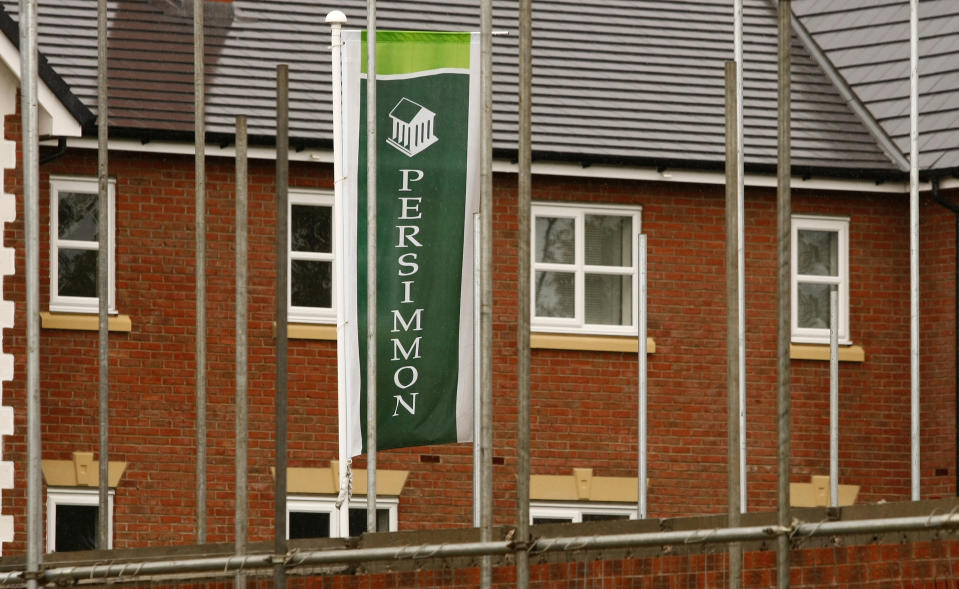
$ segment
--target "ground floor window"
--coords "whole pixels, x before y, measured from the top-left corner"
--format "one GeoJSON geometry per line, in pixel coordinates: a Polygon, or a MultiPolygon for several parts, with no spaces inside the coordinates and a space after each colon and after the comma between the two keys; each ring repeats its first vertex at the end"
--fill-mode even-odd
{"type": "MultiPolygon", "coordinates": [[[[303,495],[289,497],[287,503],[287,529],[289,539],[325,537],[341,537],[335,496],[317,496],[303,495]]],[[[398,529],[398,497],[378,497],[376,502],[377,524],[377,532],[395,531],[398,529]]],[[[365,499],[355,499],[350,502],[349,517],[349,536],[358,536],[366,531],[367,504],[365,499]]]]}
{"type": "Polygon", "coordinates": [[[539,501],[530,503],[530,514],[531,524],[562,523],[577,523],[595,521],[637,519],[637,508],[635,504],[617,503],[581,502],[560,502],[539,501]]]}
{"type": "MultiPolygon", "coordinates": [[[[99,519],[99,489],[73,488],[50,488],[47,494],[47,552],[56,552],[91,550],[96,549],[99,519]]],[[[112,548],[113,536],[113,499],[114,493],[111,489],[108,498],[108,549],[112,548]]]]}

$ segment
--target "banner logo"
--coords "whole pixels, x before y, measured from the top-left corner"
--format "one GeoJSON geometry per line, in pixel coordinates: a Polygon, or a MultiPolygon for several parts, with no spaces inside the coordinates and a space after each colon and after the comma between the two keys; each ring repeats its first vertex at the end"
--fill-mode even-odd
{"type": "Polygon", "coordinates": [[[404,97],[393,107],[389,114],[392,124],[392,136],[385,141],[409,157],[413,157],[439,140],[434,134],[434,125],[435,113],[415,102],[404,97]]]}

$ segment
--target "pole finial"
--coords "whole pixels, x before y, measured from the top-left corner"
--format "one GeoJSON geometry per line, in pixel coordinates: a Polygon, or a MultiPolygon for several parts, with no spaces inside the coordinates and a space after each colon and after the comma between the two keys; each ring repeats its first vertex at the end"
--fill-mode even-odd
{"type": "Polygon", "coordinates": [[[346,24],[347,20],[346,16],[342,11],[338,10],[333,10],[327,14],[325,21],[327,24],[334,25],[341,25],[346,24]]]}

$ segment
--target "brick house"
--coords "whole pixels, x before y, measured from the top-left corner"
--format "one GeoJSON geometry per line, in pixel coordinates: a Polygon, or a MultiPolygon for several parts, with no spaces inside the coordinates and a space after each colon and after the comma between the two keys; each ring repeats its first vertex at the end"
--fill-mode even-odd
{"type": "MultiPolygon", "coordinates": [[[[732,58],[731,8],[726,0],[704,0],[651,13],[640,4],[610,12],[588,33],[567,30],[563,16],[573,5],[557,1],[536,6],[534,45],[532,385],[532,516],[537,523],[635,517],[637,484],[636,234],[649,237],[649,517],[720,515],[726,508],[726,393],[722,62],[732,58]],[[604,272],[590,270],[587,250],[598,252],[604,272]]],[[[207,32],[208,541],[230,542],[234,532],[234,116],[250,116],[250,540],[269,541],[273,534],[274,298],[277,263],[290,263],[288,503],[291,535],[336,534],[333,506],[337,452],[335,304],[331,282],[332,171],[327,10],[344,9],[353,27],[364,27],[365,2],[325,4],[233,1],[231,10],[216,10],[207,32]],[[275,257],[274,67],[291,64],[290,212],[292,241],[286,261],[275,257]]],[[[841,482],[858,488],[857,505],[910,500],[910,395],[908,119],[907,4],[890,16],[868,8],[831,9],[797,1],[793,50],[793,139],[792,482],[828,473],[828,312],[822,297],[834,285],[840,293],[841,482]]],[[[110,339],[112,547],[126,549],[196,542],[195,291],[192,24],[181,2],[130,0],[113,7],[110,41],[111,299],[110,339]]],[[[48,551],[93,548],[83,537],[70,540],[96,506],[97,382],[96,290],[90,281],[96,230],[95,1],[73,0],[40,5],[41,94],[40,251],[42,435],[48,551]]],[[[923,500],[957,495],[957,222],[950,203],[959,202],[959,83],[946,64],[959,53],[959,34],[934,32],[956,12],[949,1],[923,2],[923,76],[920,226],[921,484],[923,500]]],[[[745,148],[747,501],[749,512],[771,512],[776,504],[775,5],[765,0],[746,1],[745,148]]],[[[515,37],[497,38],[494,114],[494,518],[505,526],[514,518],[516,323],[515,37]]],[[[5,137],[3,235],[16,269],[4,276],[3,353],[3,405],[13,421],[3,433],[3,460],[13,464],[3,486],[4,555],[23,553],[26,504],[24,242],[15,1],[2,1],[5,137]]],[[[413,531],[461,527],[472,518],[472,446],[451,445],[383,451],[378,458],[382,528],[413,531]]],[[[391,3],[378,18],[380,28],[476,29],[479,16],[469,1],[424,2],[436,11],[424,22],[391,3]]],[[[496,8],[496,28],[515,29],[515,10],[496,8]]]]}

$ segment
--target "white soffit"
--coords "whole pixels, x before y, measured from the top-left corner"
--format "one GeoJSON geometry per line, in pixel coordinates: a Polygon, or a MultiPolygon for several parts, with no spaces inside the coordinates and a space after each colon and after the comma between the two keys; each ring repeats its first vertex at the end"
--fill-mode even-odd
{"type": "MultiPolygon", "coordinates": [[[[66,137],[79,137],[82,131],[81,126],[57,97],[42,80],[38,80],[39,124],[39,134],[66,137]]],[[[20,77],[21,68],[19,51],[4,35],[0,35],[0,59],[17,81],[20,77]]]]}

